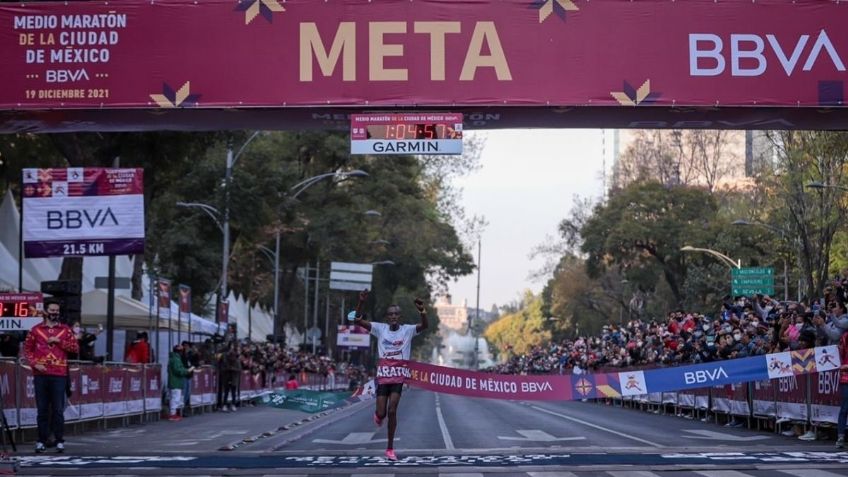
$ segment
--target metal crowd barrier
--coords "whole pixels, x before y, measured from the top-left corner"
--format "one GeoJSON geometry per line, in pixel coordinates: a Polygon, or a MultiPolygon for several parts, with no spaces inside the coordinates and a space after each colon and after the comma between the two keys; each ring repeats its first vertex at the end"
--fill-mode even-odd
{"type": "MultiPolygon", "coordinates": [[[[162,407],[161,364],[146,365],[108,362],[101,364],[74,361],[69,363],[69,380],[71,392],[64,414],[68,424],[119,418],[127,419],[133,416],[158,418],[162,407]]],[[[7,422],[11,429],[24,429],[36,427],[37,411],[32,368],[22,360],[2,358],[0,362],[0,399],[7,422]]]]}
{"type": "Polygon", "coordinates": [[[783,426],[799,424],[807,428],[832,427],[836,424],[841,402],[839,390],[839,370],[760,381],[709,387],[676,392],[656,393],[612,399],[616,405],[637,408],[647,412],[670,414],[726,422],[742,420],[751,428],[754,424],[759,430],[765,423],[779,433],[783,426]]]}
{"type": "MultiPolygon", "coordinates": [[[[167,396],[167,375],[161,364],[136,364],[113,362],[98,364],[82,361],[69,361],[69,381],[71,393],[64,412],[66,424],[75,430],[78,426],[91,425],[102,429],[114,424],[128,425],[136,418],[140,423],[161,419],[163,410],[167,411],[164,401],[167,396]]],[[[10,429],[23,435],[36,427],[37,410],[32,369],[23,359],[0,358],[0,403],[10,429]]],[[[219,395],[219,377],[215,366],[207,365],[195,371],[191,379],[188,406],[183,412],[201,413],[217,406],[219,395]]],[[[247,401],[284,388],[290,373],[283,371],[253,374],[242,370],[238,391],[239,401],[247,401]]],[[[324,390],[333,389],[340,381],[315,373],[303,373],[298,376],[300,386],[307,389],[324,390]]]]}

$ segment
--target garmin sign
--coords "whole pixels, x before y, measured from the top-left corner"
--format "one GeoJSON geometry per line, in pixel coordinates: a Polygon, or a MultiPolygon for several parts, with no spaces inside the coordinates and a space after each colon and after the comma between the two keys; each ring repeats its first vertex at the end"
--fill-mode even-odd
{"type": "Polygon", "coordinates": [[[144,223],[143,172],[139,169],[70,168],[66,169],[23,169],[23,221],[24,249],[26,257],[120,255],[143,253],[145,232],[144,223]]]}

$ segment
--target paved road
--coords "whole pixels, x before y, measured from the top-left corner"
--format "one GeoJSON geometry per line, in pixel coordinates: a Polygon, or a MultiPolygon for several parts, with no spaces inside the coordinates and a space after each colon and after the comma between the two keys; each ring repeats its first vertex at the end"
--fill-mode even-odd
{"type": "Polygon", "coordinates": [[[388,462],[381,456],[385,447],[385,427],[377,429],[372,420],[373,402],[365,402],[319,416],[264,407],[246,408],[234,414],[210,414],[186,419],[179,423],[163,422],[71,437],[67,454],[22,455],[21,475],[293,475],[490,477],[494,476],[549,477],[696,476],[717,477],[776,476],[817,477],[848,476],[848,453],[836,452],[831,441],[807,442],[770,433],[721,426],[673,416],[657,415],[593,403],[495,401],[436,394],[414,389],[405,392],[400,408],[400,427],[395,445],[400,461],[388,462]]]}

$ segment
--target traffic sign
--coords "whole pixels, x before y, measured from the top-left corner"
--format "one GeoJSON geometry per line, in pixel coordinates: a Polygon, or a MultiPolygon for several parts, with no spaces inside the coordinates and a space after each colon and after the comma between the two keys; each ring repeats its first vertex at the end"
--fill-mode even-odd
{"type": "Polygon", "coordinates": [[[753,296],[757,294],[760,294],[772,296],[775,294],[775,289],[772,285],[771,287],[748,287],[732,288],[732,296],[753,296]]]}
{"type": "Polygon", "coordinates": [[[330,289],[334,290],[359,291],[371,288],[373,265],[369,264],[338,262],[331,262],[330,289]]]}
{"type": "Polygon", "coordinates": [[[731,287],[733,296],[752,296],[757,294],[774,295],[775,291],[774,286],[774,269],[767,267],[749,267],[747,268],[736,268],[732,269],[731,278],[731,287]]]}
{"type": "Polygon", "coordinates": [[[732,268],[732,276],[742,276],[757,275],[774,276],[774,269],[766,267],[745,267],[741,268],[732,268]]]}
{"type": "Polygon", "coordinates": [[[320,328],[313,326],[307,330],[306,336],[310,341],[314,341],[319,340],[322,338],[322,333],[320,328]]]}
{"type": "Polygon", "coordinates": [[[730,283],[734,286],[761,286],[765,285],[772,286],[774,285],[774,279],[771,277],[765,278],[761,277],[751,278],[745,277],[747,278],[732,278],[730,283]]]}

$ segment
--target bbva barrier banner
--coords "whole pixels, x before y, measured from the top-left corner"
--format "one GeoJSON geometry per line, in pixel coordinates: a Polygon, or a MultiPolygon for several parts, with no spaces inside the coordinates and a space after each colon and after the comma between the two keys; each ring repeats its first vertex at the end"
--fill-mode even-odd
{"type": "Polygon", "coordinates": [[[52,168],[44,169],[24,168],[22,174],[22,192],[24,253],[27,258],[65,256],[125,255],[143,253],[145,233],[144,220],[143,169],[95,168],[52,168]]]}
{"type": "Polygon", "coordinates": [[[848,56],[848,36],[843,34],[848,8],[843,2],[815,0],[691,0],[674,2],[666,0],[456,0],[330,0],[130,0],[118,2],[14,2],[0,5],[0,109],[137,108],[279,108],[329,106],[407,107],[480,105],[485,106],[842,106],[848,56]]]}
{"type": "MultiPolygon", "coordinates": [[[[379,360],[376,377],[379,382],[395,382],[399,377],[408,384],[436,392],[497,399],[552,400],[566,400],[632,396],[743,383],[829,371],[839,369],[840,363],[837,345],[809,349],[677,367],[619,372],[590,374],[525,376],[490,374],[450,368],[409,361],[393,360],[379,360]]],[[[734,390],[732,386],[729,390],[728,401],[733,400],[734,390]]]]}

